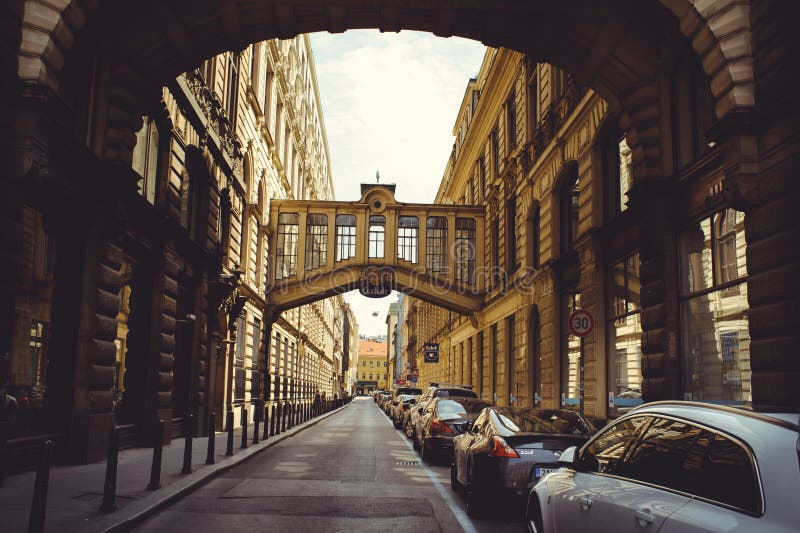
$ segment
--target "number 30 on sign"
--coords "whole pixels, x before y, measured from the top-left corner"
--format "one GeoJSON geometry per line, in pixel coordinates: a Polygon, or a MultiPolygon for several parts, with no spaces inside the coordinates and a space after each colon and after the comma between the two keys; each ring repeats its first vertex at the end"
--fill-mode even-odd
{"type": "Polygon", "coordinates": [[[589,335],[592,331],[594,327],[594,320],[592,316],[587,310],[579,309],[571,313],[569,317],[569,325],[570,333],[579,337],[584,337],[589,335]]]}

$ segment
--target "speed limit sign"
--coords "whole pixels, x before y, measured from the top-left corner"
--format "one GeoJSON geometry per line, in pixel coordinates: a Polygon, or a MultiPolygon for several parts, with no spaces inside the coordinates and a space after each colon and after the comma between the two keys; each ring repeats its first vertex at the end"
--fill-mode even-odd
{"type": "Polygon", "coordinates": [[[579,337],[584,337],[589,335],[592,331],[594,327],[594,319],[588,311],[581,309],[572,312],[569,317],[569,325],[570,333],[579,337]]]}

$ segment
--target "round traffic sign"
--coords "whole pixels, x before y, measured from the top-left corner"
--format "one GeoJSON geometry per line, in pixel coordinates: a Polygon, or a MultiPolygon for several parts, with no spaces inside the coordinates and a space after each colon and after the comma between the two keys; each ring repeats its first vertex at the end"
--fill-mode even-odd
{"type": "Polygon", "coordinates": [[[584,337],[590,334],[594,327],[594,319],[588,311],[583,309],[579,309],[572,312],[569,317],[569,325],[570,333],[579,337],[584,337]]]}

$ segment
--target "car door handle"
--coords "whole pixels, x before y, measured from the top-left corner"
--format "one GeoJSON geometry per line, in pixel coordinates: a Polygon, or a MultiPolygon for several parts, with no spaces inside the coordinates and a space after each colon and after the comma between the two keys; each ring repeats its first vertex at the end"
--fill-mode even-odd
{"type": "Polygon", "coordinates": [[[654,523],[655,517],[645,510],[646,511],[637,511],[635,514],[636,519],[640,526],[645,527],[654,523]]]}
{"type": "Polygon", "coordinates": [[[590,498],[584,497],[579,498],[579,503],[584,510],[588,510],[591,508],[592,504],[592,500],[590,498]]]}

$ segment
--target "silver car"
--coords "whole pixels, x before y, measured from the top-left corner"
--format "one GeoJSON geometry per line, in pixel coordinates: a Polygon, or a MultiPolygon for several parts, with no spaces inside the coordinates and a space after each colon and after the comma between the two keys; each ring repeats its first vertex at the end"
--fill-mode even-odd
{"type": "Polygon", "coordinates": [[[737,532],[796,532],[800,523],[797,495],[800,487],[800,415],[755,412],[731,407],[693,402],[656,402],[638,407],[611,423],[580,448],[570,447],[562,453],[557,471],[545,475],[532,489],[527,500],[526,525],[529,532],[630,532],[689,533],[714,531],[737,532]]]}

